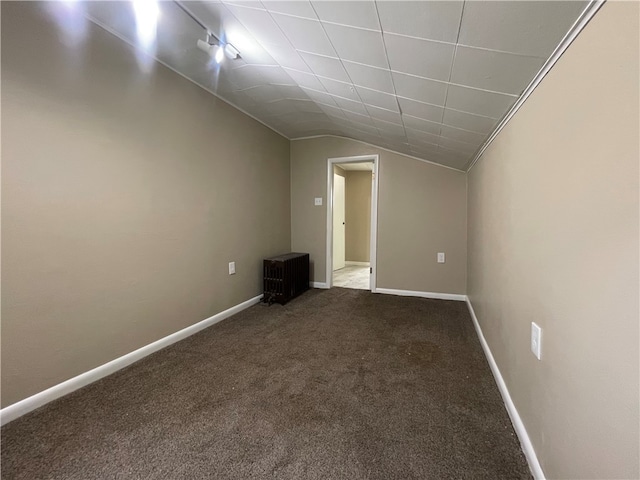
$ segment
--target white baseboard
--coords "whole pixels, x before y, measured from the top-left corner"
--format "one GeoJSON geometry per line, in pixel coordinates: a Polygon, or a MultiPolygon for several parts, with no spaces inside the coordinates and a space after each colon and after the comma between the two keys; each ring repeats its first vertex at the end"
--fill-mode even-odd
{"type": "Polygon", "coordinates": [[[525,427],[519,414],[513,402],[503,378],[486,340],[472,306],[470,300],[466,297],[466,302],[482,347],[492,372],[517,435],[531,471],[535,480],[544,480],[545,476],[525,427]]]}
{"type": "Polygon", "coordinates": [[[235,314],[258,303],[262,297],[261,294],[204,320],[176,332],[102,365],[56,385],[0,410],[0,424],[4,425],[52,401],[111,374],[157,351],[194,334],[235,314]]]}
{"type": "Polygon", "coordinates": [[[352,266],[363,266],[370,267],[370,262],[365,262],[351,261],[347,261],[346,260],[345,265],[352,266]]]}
{"type": "Polygon", "coordinates": [[[327,283],[323,282],[310,282],[310,287],[313,288],[323,289],[327,289],[328,287],[327,283]]]}
{"type": "Polygon", "coordinates": [[[452,294],[433,292],[427,292],[413,291],[392,289],[382,288],[376,288],[374,293],[389,294],[393,295],[406,296],[418,297],[434,299],[451,300],[462,301],[466,301],[466,295],[456,294],[452,294]]]}

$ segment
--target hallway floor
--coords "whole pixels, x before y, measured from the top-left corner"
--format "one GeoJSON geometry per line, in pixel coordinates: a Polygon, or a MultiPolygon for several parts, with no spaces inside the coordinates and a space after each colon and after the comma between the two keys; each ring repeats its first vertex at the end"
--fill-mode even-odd
{"type": "Polygon", "coordinates": [[[362,266],[348,265],[343,268],[333,272],[333,286],[355,289],[370,290],[370,266],[362,266]]]}

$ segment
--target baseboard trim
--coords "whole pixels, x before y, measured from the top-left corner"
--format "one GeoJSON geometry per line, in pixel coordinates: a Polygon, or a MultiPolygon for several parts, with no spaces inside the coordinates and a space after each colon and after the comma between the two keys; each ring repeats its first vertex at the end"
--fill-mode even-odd
{"type": "Polygon", "coordinates": [[[471,317],[482,347],[496,382],[511,420],[532,474],[535,480],[544,480],[545,476],[525,427],[509,393],[505,382],[484,336],[470,300],[466,297],[466,301],[471,317]]]}
{"type": "Polygon", "coordinates": [[[323,282],[310,282],[310,287],[313,288],[324,289],[328,289],[328,287],[327,283],[323,282]]]}
{"type": "Polygon", "coordinates": [[[370,266],[370,262],[365,262],[351,261],[347,261],[346,260],[345,265],[352,266],[365,266],[369,267],[370,266]]]}
{"type": "Polygon", "coordinates": [[[433,292],[427,292],[415,291],[380,288],[376,288],[375,293],[388,294],[392,295],[405,296],[418,297],[434,299],[450,300],[461,301],[466,301],[466,295],[456,294],[452,294],[433,292]]]}
{"type": "Polygon", "coordinates": [[[4,425],[48,403],[120,370],[153,353],[172,344],[184,339],[237,313],[258,303],[263,298],[261,294],[188,327],[160,339],[111,361],[56,385],[0,410],[0,425],[4,425]]]}

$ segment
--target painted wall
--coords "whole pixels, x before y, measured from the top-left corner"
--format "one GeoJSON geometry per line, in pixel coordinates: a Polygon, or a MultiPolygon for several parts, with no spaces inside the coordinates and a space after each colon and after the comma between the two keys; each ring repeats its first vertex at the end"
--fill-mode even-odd
{"type": "Polygon", "coordinates": [[[346,240],[346,260],[354,262],[369,262],[370,254],[371,210],[372,174],[370,171],[357,171],[354,170],[346,172],[345,186],[346,198],[346,230],[345,234],[346,240]]]}
{"type": "Polygon", "coordinates": [[[635,2],[607,2],[583,31],[470,172],[468,179],[469,241],[468,293],[491,350],[528,432],[547,478],[577,479],[639,478],[639,255],[639,61],[639,4],[635,2]],[[530,325],[533,320],[543,328],[542,361],[538,361],[530,351],[530,325]]]}
{"type": "Polygon", "coordinates": [[[463,172],[427,163],[352,140],[338,137],[323,137],[291,141],[291,238],[293,251],[310,252],[313,282],[326,282],[327,158],[372,154],[380,154],[377,254],[377,287],[404,290],[464,294],[466,285],[466,176],[463,172]],[[447,263],[436,264],[436,253],[443,250],[447,255],[447,263]],[[323,206],[314,206],[314,197],[321,197],[325,200],[323,206]]]}
{"type": "Polygon", "coordinates": [[[95,25],[87,24],[87,38],[75,49],[67,47],[60,32],[32,2],[2,2],[2,406],[8,405],[129,352],[262,293],[261,259],[290,250],[289,141],[157,63],[151,73],[142,72],[130,47],[95,25]],[[237,275],[228,276],[228,261],[236,261],[237,275]]]}

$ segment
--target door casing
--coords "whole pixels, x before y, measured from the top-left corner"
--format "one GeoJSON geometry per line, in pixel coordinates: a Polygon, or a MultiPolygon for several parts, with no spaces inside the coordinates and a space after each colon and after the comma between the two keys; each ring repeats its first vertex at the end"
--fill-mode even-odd
{"type": "Polygon", "coordinates": [[[333,202],[333,261],[332,270],[334,271],[345,267],[346,242],[345,229],[345,182],[345,178],[335,173],[334,172],[333,202]]]}
{"type": "Polygon", "coordinates": [[[376,293],[377,263],[377,222],[378,200],[379,170],[379,154],[373,154],[367,155],[344,157],[328,158],[327,163],[327,224],[326,247],[326,284],[327,288],[331,288],[333,279],[333,201],[334,164],[373,162],[373,175],[371,209],[370,256],[370,289],[372,293],[376,293]]]}

